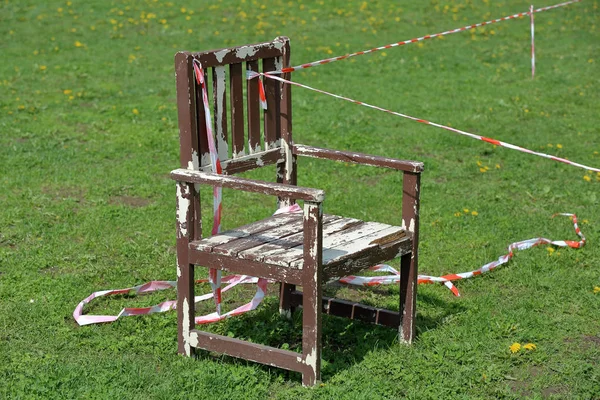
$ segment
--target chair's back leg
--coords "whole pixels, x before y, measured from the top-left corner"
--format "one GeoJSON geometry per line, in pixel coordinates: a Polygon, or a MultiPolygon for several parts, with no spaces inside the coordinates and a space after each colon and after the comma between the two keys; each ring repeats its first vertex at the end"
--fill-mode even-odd
{"type": "MultiPolygon", "coordinates": [[[[281,83],[280,119],[281,139],[281,143],[284,153],[284,162],[277,163],[277,182],[293,185],[297,185],[297,159],[292,150],[293,143],[292,136],[292,114],[291,91],[291,85],[283,83],[281,83]]],[[[297,288],[293,285],[282,282],[280,285],[280,305],[279,310],[281,315],[290,319],[295,309],[291,305],[291,293],[297,288]]],[[[290,66],[290,53],[289,42],[284,47],[281,60],[284,67],[290,66]]],[[[293,199],[279,198],[279,207],[291,206],[295,201],[293,199]]],[[[290,73],[286,73],[282,77],[287,80],[291,79],[290,73]]]]}
{"type": "Polygon", "coordinates": [[[420,173],[415,173],[405,172],[403,178],[403,192],[402,215],[403,225],[412,237],[412,252],[401,256],[400,286],[400,315],[399,338],[400,342],[411,344],[415,334],[416,296],[418,277],[418,260],[419,226],[420,188],[420,173]]]}

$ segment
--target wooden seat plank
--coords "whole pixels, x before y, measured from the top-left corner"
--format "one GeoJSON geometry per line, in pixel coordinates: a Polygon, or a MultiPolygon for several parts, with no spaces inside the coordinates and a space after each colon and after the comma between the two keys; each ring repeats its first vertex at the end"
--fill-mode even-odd
{"type": "MultiPolygon", "coordinates": [[[[383,230],[391,227],[390,225],[374,222],[363,222],[347,229],[328,235],[323,235],[323,252],[330,248],[355,240],[363,236],[383,230]]],[[[265,256],[264,261],[273,264],[285,266],[289,266],[293,262],[298,259],[302,258],[304,254],[302,245],[283,251],[265,256]]],[[[301,265],[297,267],[301,269],[301,265]]]]}
{"type": "Polygon", "coordinates": [[[246,237],[254,233],[266,230],[275,227],[280,226],[298,221],[302,221],[302,214],[288,214],[279,214],[260,221],[256,222],[206,238],[202,240],[190,242],[190,247],[196,250],[211,252],[214,247],[220,245],[224,244],[242,237],[246,237]]]}
{"type": "MultiPolygon", "coordinates": [[[[255,232],[245,237],[236,239],[224,244],[213,247],[212,251],[215,253],[222,254],[233,257],[238,255],[239,252],[269,243],[293,234],[302,233],[303,229],[303,219],[297,219],[283,225],[274,226],[268,229],[255,232]]],[[[324,215],[323,221],[324,223],[328,220],[340,217],[332,216],[328,216],[327,219],[324,215]]]]}
{"type": "MultiPolygon", "coordinates": [[[[303,231],[295,234],[283,237],[275,241],[251,248],[237,254],[239,258],[263,262],[266,256],[281,252],[294,247],[302,245],[304,236],[303,231]]],[[[348,228],[362,222],[360,220],[352,218],[343,218],[338,216],[328,215],[323,215],[323,235],[325,236],[348,228]]]]}

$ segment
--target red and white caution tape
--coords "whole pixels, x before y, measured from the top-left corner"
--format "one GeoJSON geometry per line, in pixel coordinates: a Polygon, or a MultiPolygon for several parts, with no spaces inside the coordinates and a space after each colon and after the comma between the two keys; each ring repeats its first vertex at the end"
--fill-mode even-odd
{"type": "Polygon", "coordinates": [[[269,72],[269,74],[276,74],[292,72],[299,70],[330,63],[383,50],[401,46],[451,34],[461,32],[479,27],[522,17],[529,15],[533,17],[533,13],[538,13],[580,2],[582,0],[572,0],[554,5],[515,14],[496,19],[470,25],[434,34],[427,35],[420,37],[402,41],[366,50],[320,60],[291,67],[284,68],[278,71],[269,72]]]}
{"type": "Polygon", "coordinates": [[[533,5],[531,5],[530,8],[530,12],[531,34],[531,59],[532,75],[532,79],[534,78],[535,72],[535,56],[534,35],[534,18],[533,5]]]}
{"type": "MultiPolygon", "coordinates": [[[[193,60],[193,65],[197,82],[201,87],[202,96],[204,109],[207,138],[211,162],[211,166],[214,173],[221,174],[222,170],[220,159],[218,158],[214,136],[212,132],[212,125],[206,85],[204,77],[204,72],[201,64],[197,60],[193,60]]],[[[216,235],[220,232],[221,224],[222,202],[222,188],[214,185],[213,190],[213,220],[212,235],[216,235]]],[[[216,269],[209,269],[209,279],[211,287],[213,291],[216,307],[216,313],[220,316],[221,308],[221,271],[216,269]]]]}
{"type": "MultiPolygon", "coordinates": [[[[424,284],[439,283],[443,284],[449,288],[455,296],[460,296],[460,294],[452,282],[455,281],[474,277],[493,270],[497,267],[508,262],[514,255],[515,251],[520,250],[524,250],[544,244],[561,247],[581,248],[585,245],[586,239],[578,227],[577,218],[575,214],[562,213],[557,215],[567,216],[571,217],[576,234],[582,239],[579,241],[555,241],[541,237],[513,243],[508,246],[508,253],[474,271],[446,275],[439,277],[424,275],[418,275],[418,284],[424,284]]],[[[397,284],[400,279],[400,275],[398,271],[389,265],[382,264],[371,267],[370,270],[391,273],[391,275],[375,276],[370,277],[358,276],[350,276],[340,279],[340,282],[353,285],[372,286],[376,286],[386,284],[397,284]]]]}
{"type": "Polygon", "coordinates": [[[279,77],[265,73],[260,73],[252,71],[247,71],[247,78],[251,79],[262,76],[300,87],[336,98],[354,103],[363,106],[405,118],[421,123],[437,127],[475,139],[499,146],[549,159],[573,166],[600,173],[600,169],[591,167],[562,158],[538,152],[516,145],[490,138],[474,134],[433,122],[386,109],[339,95],[338,95],[279,77]]]}

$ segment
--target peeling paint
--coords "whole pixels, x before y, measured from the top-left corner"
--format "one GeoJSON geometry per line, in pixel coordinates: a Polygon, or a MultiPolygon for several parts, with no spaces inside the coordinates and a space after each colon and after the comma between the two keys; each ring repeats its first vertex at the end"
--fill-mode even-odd
{"type": "Polygon", "coordinates": [[[415,222],[414,218],[411,218],[409,228],[408,227],[409,232],[414,233],[415,231],[415,222]]]}
{"type": "Polygon", "coordinates": [[[193,150],[192,155],[192,160],[190,161],[188,161],[188,169],[193,170],[199,170],[199,161],[198,154],[196,150],[193,150]]]}
{"type": "Polygon", "coordinates": [[[216,126],[216,131],[217,149],[220,161],[228,158],[228,148],[226,140],[225,141],[226,133],[223,129],[224,118],[226,118],[225,112],[223,105],[225,100],[226,82],[226,72],[225,67],[216,67],[214,68],[216,83],[215,96],[216,108],[215,112],[216,126]]]}
{"type": "Polygon", "coordinates": [[[224,57],[231,51],[228,49],[224,49],[214,53],[216,58],[219,63],[223,61],[224,57]]]}
{"type": "Polygon", "coordinates": [[[187,220],[188,211],[189,213],[190,204],[188,189],[187,185],[181,184],[177,184],[177,207],[178,237],[187,237],[188,233],[187,220]]]}
{"type": "Polygon", "coordinates": [[[187,356],[191,356],[190,333],[190,319],[189,321],[190,310],[188,300],[187,298],[184,298],[182,303],[183,325],[182,333],[184,345],[184,351],[187,356]]]}
{"type": "Polygon", "coordinates": [[[316,356],[317,350],[316,348],[312,348],[310,353],[306,354],[304,358],[304,364],[311,367],[316,371],[317,362],[317,358],[316,356]]]}
{"type": "Polygon", "coordinates": [[[293,157],[291,148],[288,142],[287,141],[282,139],[281,142],[282,142],[282,146],[285,156],[285,178],[287,183],[291,182],[291,178],[294,165],[293,164],[293,157]]]}
{"type": "Polygon", "coordinates": [[[245,46],[237,49],[236,54],[237,57],[243,59],[248,58],[246,57],[254,56],[258,50],[258,48],[254,46],[245,46]]]}

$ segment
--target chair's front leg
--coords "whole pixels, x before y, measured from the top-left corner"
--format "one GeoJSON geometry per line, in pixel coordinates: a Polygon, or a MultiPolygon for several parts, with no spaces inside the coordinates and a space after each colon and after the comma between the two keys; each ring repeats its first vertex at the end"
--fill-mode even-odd
{"type": "Polygon", "coordinates": [[[303,374],[303,386],[314,386],[320,379],[321,353],[321,326],[322,272],[322,208],[321,203],[315,203],[305,202],[304,209],[304,259],[302,284],[303,288],[303,327],[302,362],[306,365],[303,374]]]}
{"type": "Polygon", "coordinates": [[[416,295],[418,279],[418,260],[419,226],[420,188],[420,173],[415,173],[405,172],[403,179],[403,196],[402,215],[403,225],[412,237],[412,252],[401,256],[400,286],[400,315],[399,338],[400,342],[411,344],[415,335],[416,295]]]}
{"type": "Polygon", "coordinates": [[[189,342],[189,336],[190,332],[194,327],[195,306],[194,301],[194,266],[189,263],[188,255],[189,243],[194,236],[194,208],[195,204],[194,193],[195,190],[193,185],[177,181],[177,239],[176,243],[177,247],[177,305],[178,327],[178,353],[188,356],[192,356],[194,351],[189,342]]]}

